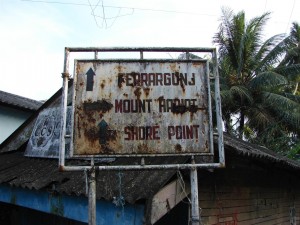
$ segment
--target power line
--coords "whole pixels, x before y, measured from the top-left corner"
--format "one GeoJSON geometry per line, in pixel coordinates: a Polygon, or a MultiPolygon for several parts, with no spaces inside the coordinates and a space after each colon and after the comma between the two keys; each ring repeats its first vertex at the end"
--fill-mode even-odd
{"type": "Polygon", "coordinates": [[[265,1],[264,12],[266,12],[267,0],[265,1]]]}
{"type": "Polygon", "coordinates": [[[93,7],[90,2],[89,0],[88,1],[89,5],[91,9],[91,13],[97,26],[98,27],[103,28],[99,26],[95,16],[94,12],[100,1],[99,0],[97,4],[93,9],[93,7]]]}
{"type": "MultiPolygon", "coordinates": [[[[146,8],[127,7],[121,6],[102,5],[103,7],[110,8],[127,9],[134,10],[149,11],[167,13],[186,14],[191,15],[208,16],[215,17],[219,15],[217,15],[192,12],[183,11],[169,10],[160,9],[146,8]]],[[[75,3],[69,2],[55,1],[37,0],[19,0],[22,1],[38,3],[57,4],[67,5],[84,6],[94,7],[98,5],[91,5],[84,3],[75,3]]]]}
{"type": "Polygon", "coordinates": [[[103,27],[103,23],[104,21],[105,25],[107,29],[107,23],[106,19],[105,10],[103,3],[103,0],[102,2],[102,7],[103,19],[102,25],[103,27]]]}
{"type": "Polygon", "coordinates": [[[93,6],[90,2],[90,0],[88,0],[89,5],[91,9],[91,14],[93,17],[96,24],[98,28],[107,28],[105,29],[112,27],[116,20],[116,19],[124,16],[128,16],[133,14],[134,13],[134,9],[133,8],[131,13],[124,14],[121,14],[122,8],[119,8],[118,13],[116,16],[111,17],[107,17],[106,13],[105,12],[104,1],[102,0],[98,0],[97,4],[93,6]],[[95,14],[95,10],[98,8],[96,7],[101,7],[102,9],[102,16],[98,15],[95,14]],[[98,23],[97,18],[103,19],[102,20],[102,22],[101,27],[98,23]],[[108,26],[108,21],[112,21],[111,20],[113,21],[108,26]],[[100,2],[101,2],[101,6],[100,6],[100,2]],[[105,23],[105,27],[104,25],[105,23]]]}
{"type": "Polygon", "coordinates": [[[289,19],[287,25],[285,33],[287,33],[287,32],[290,22],[294,9],[296,0],[294,0],[292,8],[289,19]]]}

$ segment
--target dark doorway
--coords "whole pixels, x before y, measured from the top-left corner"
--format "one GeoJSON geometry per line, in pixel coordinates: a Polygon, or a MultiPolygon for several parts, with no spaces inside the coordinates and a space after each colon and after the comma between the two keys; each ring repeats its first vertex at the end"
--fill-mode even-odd
{"type": "Polygon", "coordinates": [[[185,199],[182,201],[176,206],[168,213],[161,218],[160,220],[155,223],[155,225],[188,225],[189,223],[189,205],[190,205],[187,199],[185,199]]]}

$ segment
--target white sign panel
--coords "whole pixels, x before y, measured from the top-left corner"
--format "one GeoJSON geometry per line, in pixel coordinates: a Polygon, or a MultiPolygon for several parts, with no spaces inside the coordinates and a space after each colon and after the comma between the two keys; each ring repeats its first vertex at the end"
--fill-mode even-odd
{"type": "Polygon", "coordinates": [[[208,99],[206,65],[204,61],[122,61],[76,60],[75,75],[74,121],[73,150],[73,155],[125,155],[148,154],[166,154],[209,153],[209,126],[208,99]]]}

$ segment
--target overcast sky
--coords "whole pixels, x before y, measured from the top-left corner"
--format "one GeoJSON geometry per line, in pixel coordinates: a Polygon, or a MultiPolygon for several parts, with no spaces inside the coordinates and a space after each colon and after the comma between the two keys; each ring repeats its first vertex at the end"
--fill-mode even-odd
{"type": "MultiPolygon", "coordinates": [[[[0,26],[1,32],[0,51],[1,57],[0,63],[1,73],[0,90],[38,100],[45,100],[52,96],[62,85],[61,73],[63,72],[64,47],[112,47],[116,46],[145,47],[213,47],[212,38],[217,31],[222,7],[229,7],[236,12],[244,9],[248,20],[254,16],[258,16],[267,11],[271,12],[271,18],[267,24],[265,32],[265,38],[281,33],[288,33],[293,21],[300,22],[300,0],[287,0],[283,1],[269,0],[211,0],[207,1],[195,0],[174,1],[168,0],[88,0],[46,0],[42,1],[0,0],[0,26]]],[[[73,57],[85,57],[74,55],[73,57]]],[[[177,56],[171,54],[172,58],[177,56]]]]}

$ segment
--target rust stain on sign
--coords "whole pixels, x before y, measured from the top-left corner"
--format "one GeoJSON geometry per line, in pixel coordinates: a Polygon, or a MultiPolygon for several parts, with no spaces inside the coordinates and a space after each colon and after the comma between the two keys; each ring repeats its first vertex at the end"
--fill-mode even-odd
{"type": "Polygon", "coordinates": [[[125,82],[124,75],[125,74],[119,73],[118,76],[118,87],[121,88],[123,83],[125,82]]]}
{"type": "Polygon", "coordinates": [[[99,100],[95,102],[86,102],[88,101],[83,102],[84,111],[94,111],[103,112],[103,113],[107,112],[111,109],[113,108],[113,104],[112,104],[109,102],[105,100],[99,100]]]}
{"type": "Polygon", "coordinates": [[[96,61],[78,60],[76,64],[76,73],[74,117],[73,151],[74,155],[96,155],[163,154],[205,153],[209,152],[208,145],[209,140],[208,115],[208,97],[205,62],[133,62],[96,61]],[[88,83],[87,71],[93,75],[93,83],[88,83]]]}

